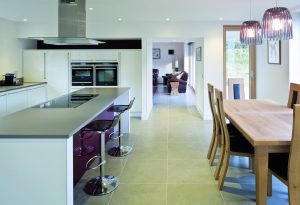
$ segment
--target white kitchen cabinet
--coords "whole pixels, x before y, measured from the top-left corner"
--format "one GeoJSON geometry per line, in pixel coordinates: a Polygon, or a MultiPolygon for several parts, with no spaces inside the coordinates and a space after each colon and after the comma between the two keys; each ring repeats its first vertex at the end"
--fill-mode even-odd
{"type": "Polygon", "coordinates": [[[20,89],[20,90],[12,92],[8,92],[7,95],[7,114],[13,113],[23,109],[27,107],[28,105],[27,90],[20,89]]]}
{"type": "Polygon", "coordinates": [[[54,98],[60,96],[69,92],[70,84],[71,84],[70,75],[71,77],[70,70],[70,54],[68,51],[64,51],[50,50],[52,51],[47,51],[47,61],[46,65],[47,71],[47,91],[48,97],[49,99],[54,98]]]}
{"type": "Polygon", "coordinates": [[[24,50],[23,55],[23,63],[24,81],[27,82],[44,82],[47,80],[46,61],[46,51],[42,50],[24,50]]]}
{"type": "Polygon", "coordinates": [[[131,87],[131,98],[135,96],[136,98],[132,109],[131,112],[137,115],[140,115],[142,111],[142,59],[142,55],[141,50],[120,50],[119,73],[118,71],[119,82],[119,86],[126,87],[131,87]]]}
{"type": "Polygon", "coordinates": [[[75,51],[71,51],[71,60],[74,61],[118,61],[118,50],[79,50],[75,51]]]}
{"type": "Polygon", "coordinates": [[[5,92],[4,94],[0,94],[0,117],[4,116],[6,113],[6,109],[7,105],[6,104],[6,100],[7,98],[5,92]]]}
{"type": "Polygon", "coordinates": [[[46,101],[47,100],[46,91],[46,86],[44,85],[40,86],[34,87],[28,89],[27,91],[28,105],[27,105],[28,107],[33,106],[46,101]]]}

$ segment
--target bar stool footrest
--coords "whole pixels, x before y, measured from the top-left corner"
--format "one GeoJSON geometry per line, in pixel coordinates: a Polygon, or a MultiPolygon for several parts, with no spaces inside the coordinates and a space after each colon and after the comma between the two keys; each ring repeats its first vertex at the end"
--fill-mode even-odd
{"type": "Polygon", "coordinates": [[[119,180],[118,178],[114,176],[107,175],[101,178],[100,176],[99,176],[88,181],[85,186],[84,189],[85,193],[92,196],[99,196],[108,194],[115,190],[118,186],[119,184],[119,180]]]}
{"type": "Polygon", "coordinates": [[[108,150],[108,154],[111,156],[116,157],[122,157],[127,155],[134,149],[130,146],[122,146],[118,147],[114,147],[108,150]]]}

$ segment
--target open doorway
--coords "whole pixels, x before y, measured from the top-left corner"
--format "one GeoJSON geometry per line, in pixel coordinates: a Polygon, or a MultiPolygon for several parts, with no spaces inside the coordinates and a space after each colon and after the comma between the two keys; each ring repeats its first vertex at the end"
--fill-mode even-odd
{"type": "Polygon", "coordinates": [[[195,87],[196,88],[195,82],[196,76],[195,68],[196,60],[196,53],[195,42],[190,41],[176,41],[153,41],[152,46],[152,64],[153,68],[152,71],[153,82],[152,80],[153,90],[153,105],[169,104],[176,105],[196,105],[195,87]]]}

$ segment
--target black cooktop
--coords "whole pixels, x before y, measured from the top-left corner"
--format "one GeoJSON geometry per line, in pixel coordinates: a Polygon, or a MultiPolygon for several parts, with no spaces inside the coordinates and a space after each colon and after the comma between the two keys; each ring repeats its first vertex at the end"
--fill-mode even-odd
{"type": "Polygon", "coordinates": [[[70,93],[72,94],[65,95],[54,99],[38,105],[36,106],[33,107],[35,108],[75,108],[81,105],[98,96],[97,94],[82,94],[70,93]]]}

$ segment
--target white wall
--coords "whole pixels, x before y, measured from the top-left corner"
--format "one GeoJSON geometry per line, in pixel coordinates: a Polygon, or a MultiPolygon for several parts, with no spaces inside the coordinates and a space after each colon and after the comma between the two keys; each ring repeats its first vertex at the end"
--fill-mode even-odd
{"type": "Polygon", "coordinates": [[[184,43],[176,42],[178,43],[163,43],[159,42],[161,43],[153,43],[153,48],[158,48],[160,49],[161,57],[160,59],[153,59],[153,68],[159,69],[159,75],[158,82],[162,84],[163,80],[161,76],[163,76],[167,73],[171,73],[175,70],[173,70],[176,66],[176,61],[178,62],[177,66],[179,70],[180,71],[184,70],[184,43]],[[174,55],[169,55],[167,51],[171,49],[174,50],[174,55]]]}
{"type": "Polygon", "coordinates": [[[300,56],[299,58],[300,50],[300,12],[298,13],[294,13],[292,14],[293,22],[293,38],[289,43],[289,67],[290,65],[289,80],[290,82],[299,83],[300,83],[300,56]]]}
{"type": "Polygon", "coordinates": [[[17,75],[17,77],[22,77],[22,43],[17,39],[17,24],[11,21],[10,21],[0,18],[0,71],[0,75],[10,72],[18,74],[17,75]]]}
{"type": "Polygon", "coordinates": [[[289,85],[289,41],[281,41],[281,65],[273,64],[268,64],[268,55],[267,42],[268,41],[264,40],[263,45],[256,46],[257,50],[256,54],[257,60],[257,71],[256,77],[257,95],[257,99],[270,99],[277,102],[282,104],[286,104],[288,99],[289,85]]]}
{"type": "Polygon", "coordinates": [[[196,101],[196,105],[197,109],[203,118],[204,116],[204,95],[208,94],[206,93],[204,89],[204,62],[203,55],[204,47],[204,43],[203,39],[200,40],[194,43],[194,56],[196,56],[196,50],[199,46],[200,47],[202,48],[202,52],[201,61],[197,61],[195,57],[195,87],[196,101]]]}

